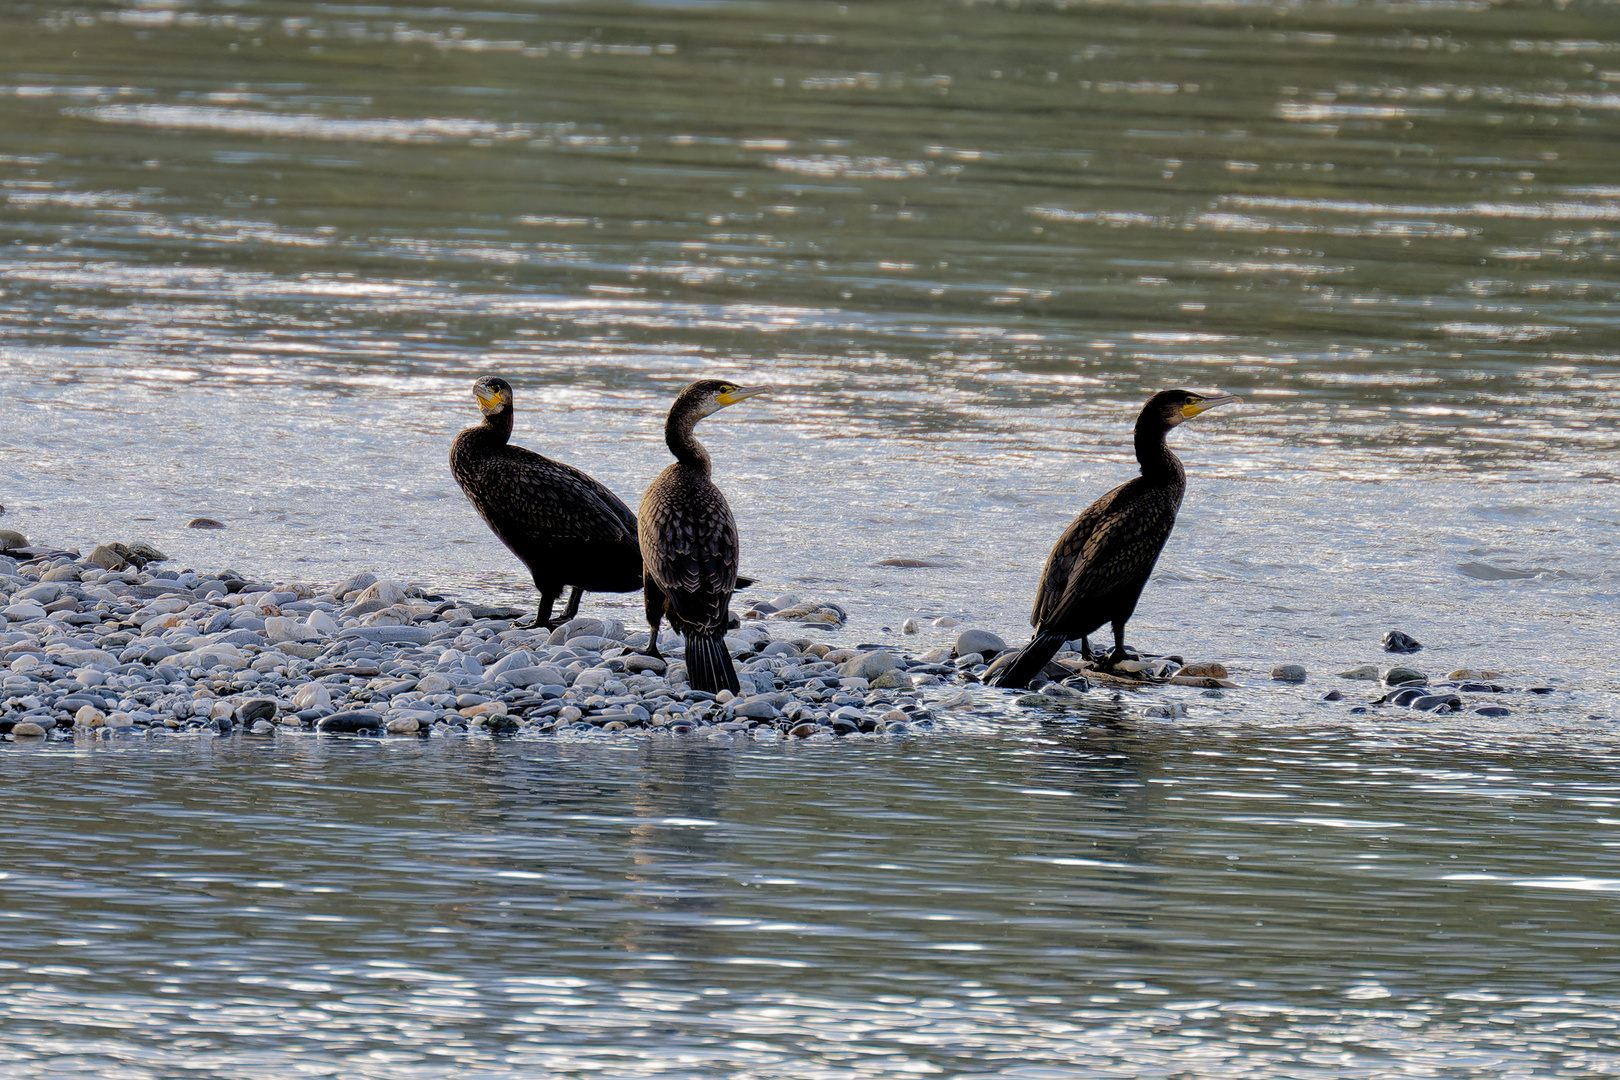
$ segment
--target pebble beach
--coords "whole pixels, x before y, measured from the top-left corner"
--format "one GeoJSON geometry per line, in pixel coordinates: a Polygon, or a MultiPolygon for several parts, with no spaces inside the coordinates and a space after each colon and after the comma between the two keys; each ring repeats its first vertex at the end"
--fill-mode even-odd
{"type": "MultiPolygon", "coordinates": [[[[697,691],[688,685],[679,636],[666,632],[659,643],[664,659],[646,655],[648,637],[616,618],[581,616],[552,629],[527,627],[524,609],[475,604],[364,572],[329,585],[251,581],[233,571],[163,570],[164,554],[147,544],[107,544],[89,552],[13,546],[0,560],[0,732],[11,741],[182,735],[271,737],[303,733],[410,737],[697,734],[713,739],[812,740],[925,735],[1012,709],[1061,711],[1127,693],[1139,717],[1177,720],[1189,716],[1188,703],[1152,693],[1171,688],[1216,700],[1241,687],[1222,663],[1143,655],[1099,672],[1069,643],[1029,692],[985,688],[979,680],[1008,643],[993,633],[941,619],[954,644],[913,651],[895,644],[838,641],[846,613],[836,604],[784,595],[743,604],[726,644],[738,664],[742,693],[697,691]]],[[[1282,662],[1267,680],[1359,715],[1378,708],[1438,714],[1469,711],[1483,717],[1510,716],[1509,695],[1555,693],[1549,686],[1510,687],[1494,670],[1455,669],[1436,682],[1412,664],[1365,665],[1335,674],[1346,689],[1308,690],[1305,668],[1282,662]]],[[[1422,644],[1395,630],[1382,643],[1387,652],[1413,654],[1422,644]]]]}

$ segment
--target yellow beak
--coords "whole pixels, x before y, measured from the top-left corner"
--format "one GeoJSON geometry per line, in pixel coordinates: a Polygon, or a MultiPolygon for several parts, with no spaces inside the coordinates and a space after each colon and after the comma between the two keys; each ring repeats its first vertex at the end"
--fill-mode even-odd
{"type": "Polygon", "coordinates": [[[747,398],[771,392],[774,388],[770,386],[753,386],[751,387],[738,387],[729,392],[720,394],[716,399],[721,406],[730,406],[747,398]]]}
{"type": "Polygon", "coordinates": [[[1185,419],[1189,419],[1222,405],[1237,403],[1241,403],[1242,398],[1232,395],[1214,395],[1184,406],[1182,410],[1185,419]]]}
{"type": "Polygon", "coordinates": [[[475,396],[480,406],[485,409],[491,409],[497,407],[500,403],[501,398],[499,392],[486,392],[482,390],[475,390],[475,396]]]}

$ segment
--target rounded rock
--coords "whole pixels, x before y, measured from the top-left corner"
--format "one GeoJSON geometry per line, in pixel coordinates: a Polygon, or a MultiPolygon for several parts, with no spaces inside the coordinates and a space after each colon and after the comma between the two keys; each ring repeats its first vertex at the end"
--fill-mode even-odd
{"type": "Polygon", "coordinates": [[[1405,666],[1397,666],[1389,669],[1383,673],[1382,680],[1386,685],[1393,686],[1414,682],[1422,684],[1427,684],[1427,676],[1422,672],[1405,666]]]}
{"type": "Polygon", "coordinates": [[[33,738],[46,736],[46,729],[34,721],[26,720],[17,723],[11,728],[11,733],[14,737],[23,738],[33,738]]]}
{"type": "Polygon", "coordinates": [[[225,524],[215,519],[204,517],[199,517],[189,520],[185,527],[189,529],[212,530],[217,530],[226,528],[225,524]]]}
{"type": "Polygon", "coordinates": [[[1297,664],[1282,664],[1272,669],[1271,676],[1273,680],[1298,683],[1306,680],[1307,676],[1306,668],[1297,664]]]}
{"type": "Polygon", "coordinates": [[[1423,648],[1422,644],[1404,632],[1397,630],[1392,630],[1385,633],[1382,638],[1382,644],[1385,651],[1393,653],[1409,653],[1418,651],[1423,648]]]}
{"type": "Polygon", "coordinates": [[[987,661],[1007,648],[1005,641],[995,634],[982,630],[968,629],[959,634],[953,651],[955,655],[960,657],[972,654],[981,654],[987,661]]]}

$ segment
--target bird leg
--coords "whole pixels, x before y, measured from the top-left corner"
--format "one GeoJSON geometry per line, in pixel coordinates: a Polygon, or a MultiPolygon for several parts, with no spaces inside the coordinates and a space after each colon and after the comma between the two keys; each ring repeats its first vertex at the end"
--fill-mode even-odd
{"type": "Polygon", "coordinates": [[[1128,655],[1125,650],[1124,637],[1124,622],[1114,622],[1113,627],[1115,646],[1106,659],[1103,670],[1111,670],[1124,660],[1128,659],[1128,655]]]}
{"type": "Polygon", "coordinates": [[[552,611],[556,600],[560,594],[560,590],[554,591],[547,591],[541,588],[541,594],[536,616],[533,622],[524,621],[514,624],[514,627],[522,629],[545,627],[549,629],[555,628],[551,621],[552,611]]]}
{"type": "Polygon", "coordinates": [[[653,658],[662,659],[658,646],[658,639],[665,606],[665,596],[650,575],[644,575],[644,591],[645,611],[650,627],[649,642],[644,654],[653,658]]]}
{"type": "Polygon", "coordinates": [[[1089,643],[1089,635],[1081,635],[1081,654],[1082,660],[1088,662],[1094,659],[1095,654],[1089,643]]]}
{"type": "Polygon", "coordinates": [[[557,625],[568,622],[577,616],[584,590],[577,586],[573,586],[569,601],[557,625]]]}

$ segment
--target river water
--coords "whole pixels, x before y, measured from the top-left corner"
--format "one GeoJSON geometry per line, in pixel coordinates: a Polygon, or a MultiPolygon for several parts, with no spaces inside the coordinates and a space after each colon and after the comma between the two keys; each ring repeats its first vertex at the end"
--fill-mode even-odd
{"type": "MultiPolygon", "coordinates": [[[[321,582],[364,569],[487,600],[528,603],[525,575],[466,506],[444,463],[481,373],[514,383],[520,442],[585,468],[632,501],[666,462],[661,414],[684,381],[707,374],[778,387],[703,424],[761,590],[836,600],[853,616],[840,642],[890,640],[908,616],[925,623],[915,648],[950,642],[940,614],[1017,639],[1044,553],[1077,509],[1132,473],[1128,425],[1150,391],[1178,384],[1244,395],[1173,435],[1191,478],[1181,520],[1130,630],[1138,647],[1227,661],[1245,687],[1166,722],[1103,696],[1064,716],[1017,709],[987,692],[930,740],[777,749],[659,741],[245,746],[232,741],[0,753],[13,839],[0,866],[0,1075],[488,1077],[1606,1076],[1620,1071],[1616,834],[1620,336],[1620,26],[1611,3],[555,3],[318,4],[257,1],[13,3],[0,15],[0,525],[66,546],[147,538],[184,566],[321,582]],[[1425,641],[1419,667],[1494,666],[1517,688],[1507,719],[1394,717],[1314,700],[1397,626],[1425,641]],[[1313,672],[1305,687],[1272,686],[1266,673],[1284,660],[1313,672]]],[[[633,618],[639,598],[606,596],[586,607],[633,618]]]]}

